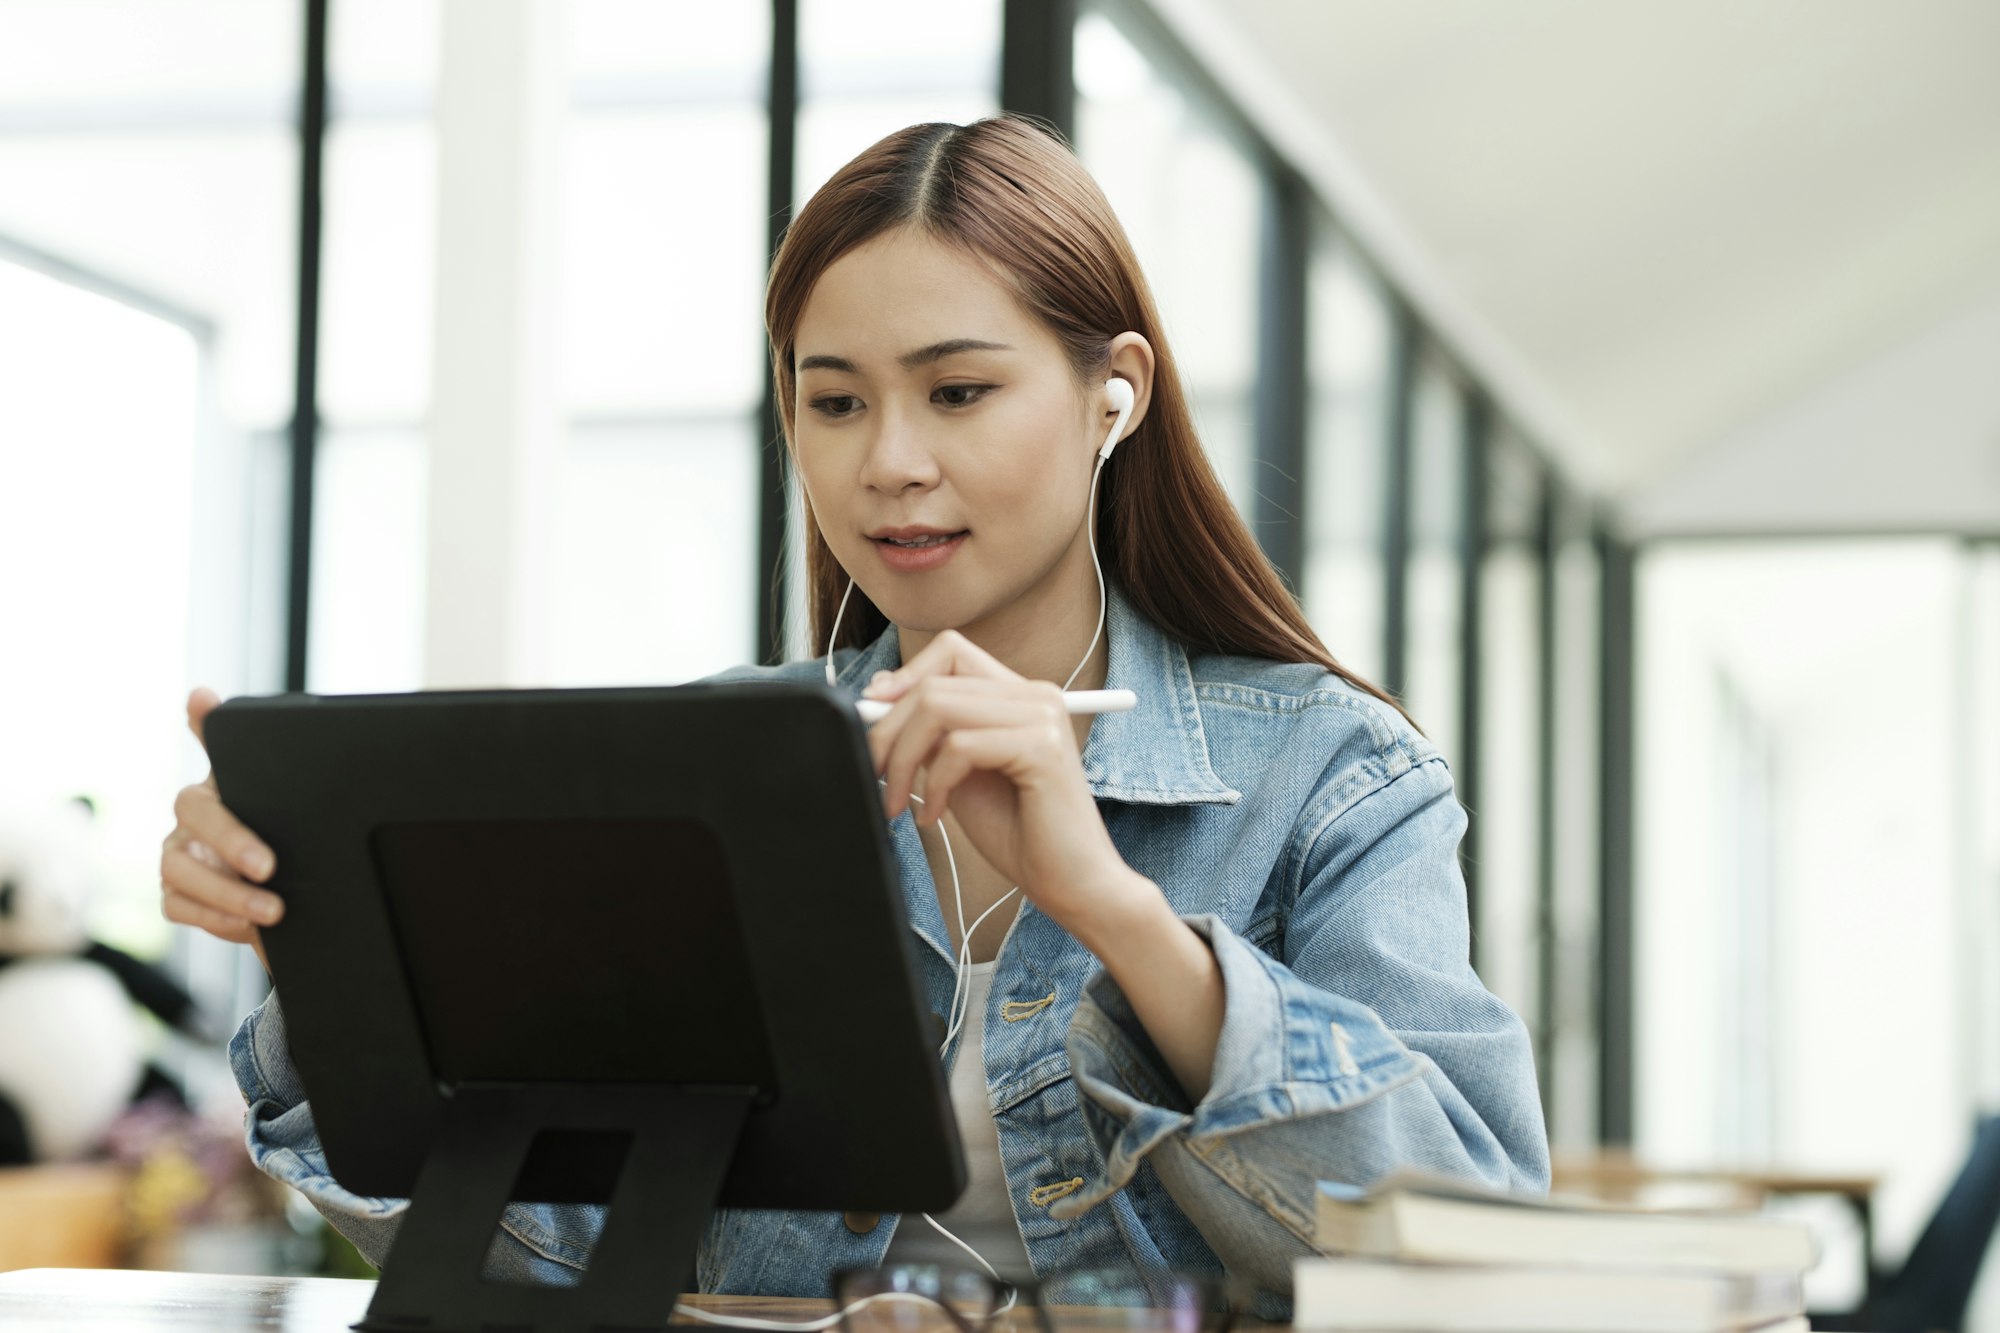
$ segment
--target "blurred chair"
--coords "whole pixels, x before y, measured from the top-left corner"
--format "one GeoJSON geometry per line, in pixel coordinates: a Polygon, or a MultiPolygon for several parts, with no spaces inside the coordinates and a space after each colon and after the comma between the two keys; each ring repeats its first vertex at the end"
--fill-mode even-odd
{"type": "Polygon", "coordinates": [[[0,1168],[0,1272],[28,1268],[102,1268],[122,1266],[129,1258],[126,1240],[126,1200],[130,1179],[126,1169],[106,1163],[72,1163],[0,1168]]]}
{"type": "Polygon", "coordinates": [[[1872,1330],[1876,1333],[1959,1333],[1987,1249],[2000,1218],[2000,1114],[1981,1117],[1976,1124],[1972,1147],[1964,1166],[1897,1272],[1873,1276],[1870,1299],[1856,1311],[1810,1315],[1812,1330],[1872,1330]]]}

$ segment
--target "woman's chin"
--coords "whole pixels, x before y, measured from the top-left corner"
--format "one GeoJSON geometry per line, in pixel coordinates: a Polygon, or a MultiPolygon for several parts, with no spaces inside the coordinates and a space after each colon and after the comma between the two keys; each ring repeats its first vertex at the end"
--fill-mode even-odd
{"type": "Polygon", "coordinates": [[[878,603],[891,624],[902,630],[926,634],[934,634],[950,628],[960,628],[967,622],[967,618],[933,606],[898,608],[878,603]]]}
{"type": "Polygon", "coordinates": [[[979,617],[983,604],[980,598],[967,595],[964,590],[935,584],[925,587],[891,587],[883,589],[880,598],[870,593],[871,599],[893,625],[903,630],[932,634],[951,628],[961,628],[979,617]]]}

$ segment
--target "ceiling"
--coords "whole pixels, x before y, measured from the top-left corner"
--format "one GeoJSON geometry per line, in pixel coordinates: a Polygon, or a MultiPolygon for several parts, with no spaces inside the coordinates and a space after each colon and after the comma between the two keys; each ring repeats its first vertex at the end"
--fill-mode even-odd
{"type": "Polygon", "coordinates": [[[2000,4],[1987,0],[1678,0],[1670,5],[1550,0],[1217,0],[1213,10],[1340,150],[1403,236],[1400,241],[1504,363],[1565,423],[1566,449],[1594,484],[1615,497],[1640,496],[1719,442],[1889,348],[2000,293],[2000,4]]]}

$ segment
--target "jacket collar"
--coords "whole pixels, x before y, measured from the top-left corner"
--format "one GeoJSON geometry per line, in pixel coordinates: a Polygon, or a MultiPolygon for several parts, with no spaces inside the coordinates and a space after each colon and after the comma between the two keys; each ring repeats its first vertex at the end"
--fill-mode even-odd
{"type": "MultiPolygon", "coordinates": [[[[1106,578],[1108,666],[1106,688],[1132,690],[1139,700],[1134,711],[1099,715],[1093,723],[1082,758],[1086,780],[1096,798],[1147,805],[1235,804],[1241,796],[1212,770],[1187,651],[1131,605],[1115,582],[1106,578]]],[[[901,664],[899,637],[892,626],[836,673],[840,686],[858,694],[877,670],[892,670],[901,664]]]]}

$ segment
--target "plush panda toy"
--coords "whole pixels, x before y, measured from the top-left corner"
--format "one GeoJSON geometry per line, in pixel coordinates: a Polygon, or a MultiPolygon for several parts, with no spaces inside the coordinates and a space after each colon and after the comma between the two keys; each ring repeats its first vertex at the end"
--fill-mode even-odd
{"type": "Polygon", "coordinates": [[[93,887],[92,806],[79,800],[30,819],[0,811],[0,1165],[72,1159],[91,1153],[130,1101],[173,1083],[146,1059],[146,1032],[134,1003],[150,1010],[170,1025],[207,1040],[213,1033],[189,994],[156,968],[88,937],[85,915],[93,887]]]}

